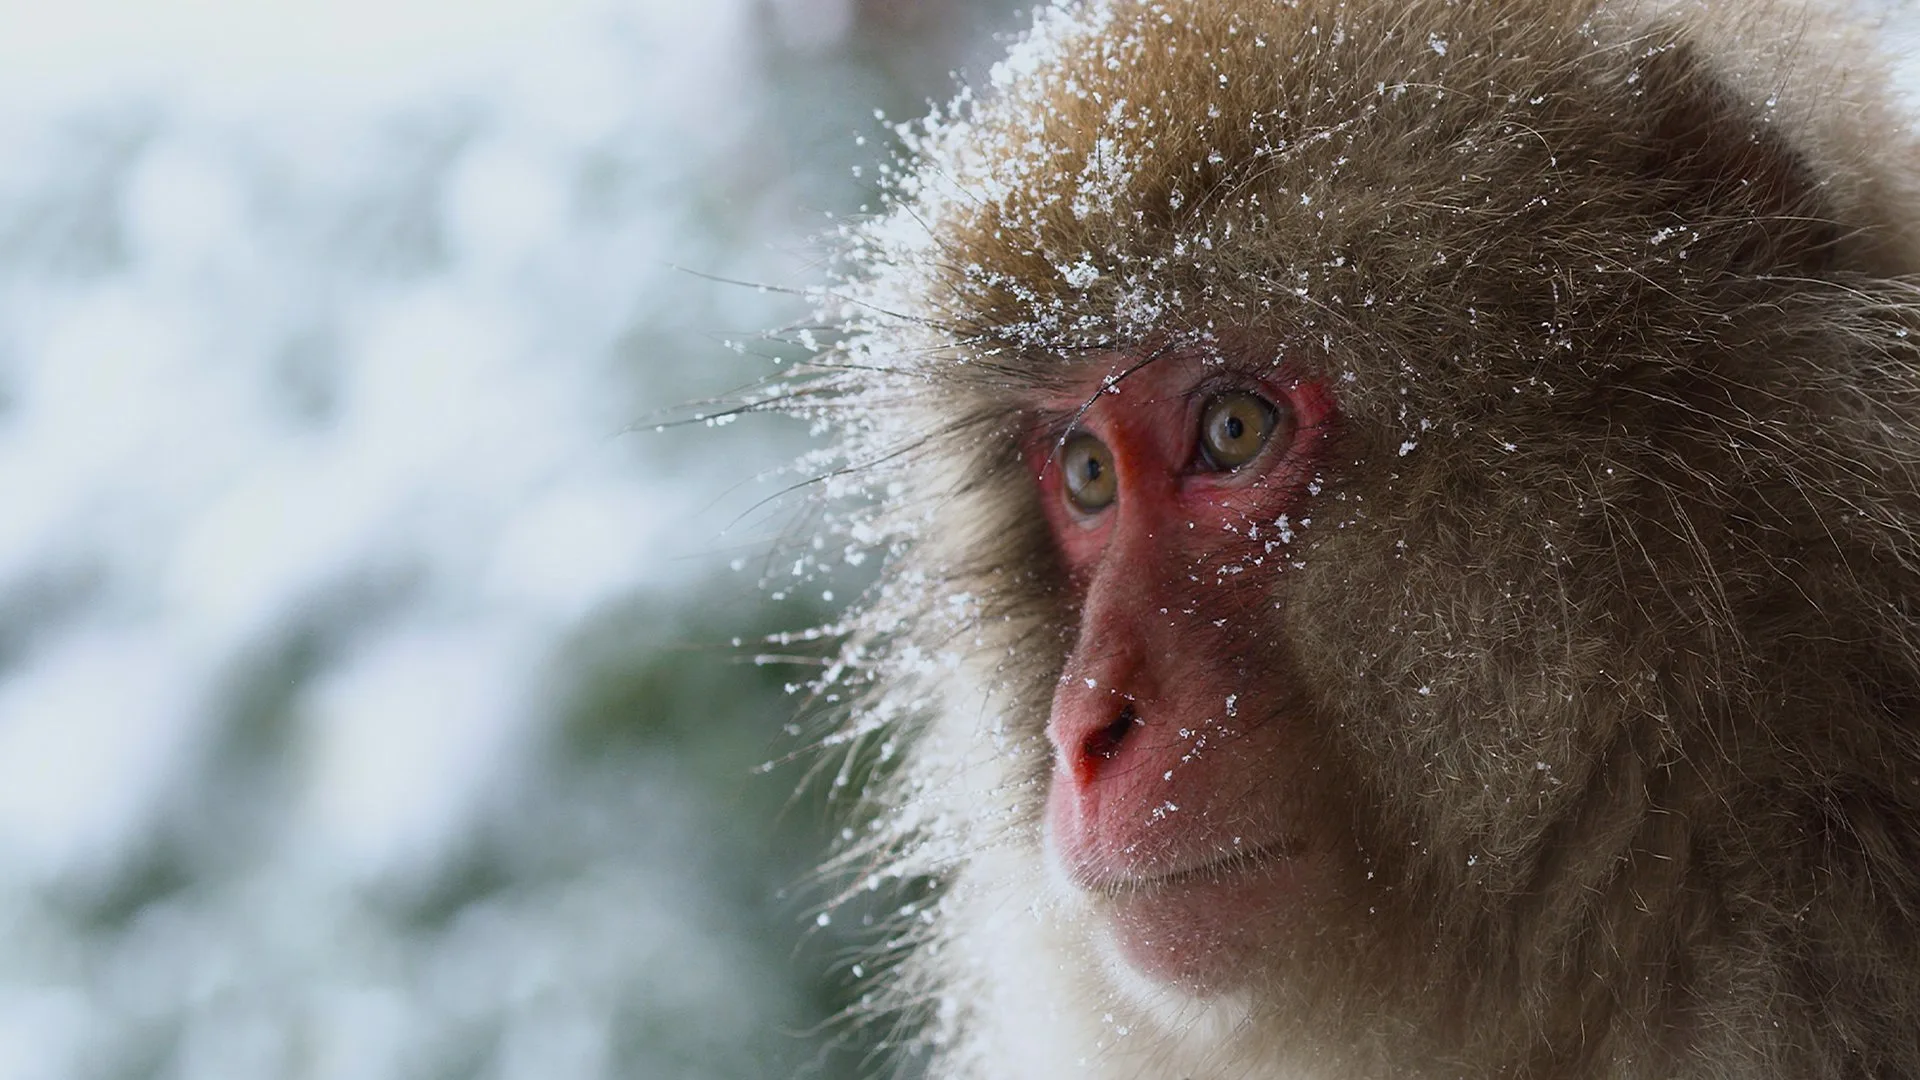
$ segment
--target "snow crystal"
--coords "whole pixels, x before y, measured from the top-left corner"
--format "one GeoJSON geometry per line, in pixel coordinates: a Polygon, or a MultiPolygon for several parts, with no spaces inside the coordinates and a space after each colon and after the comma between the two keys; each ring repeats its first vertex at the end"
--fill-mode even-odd
{"type": "Polygon", "coordinates": [[[1058,268],[1063,278],[1070,287],[1079,290],[1085,290],[1101,277],[1099,270],[1093,263],[1090,255],[1083,254],[1080,260],[1076,263],[1058,268]]]}

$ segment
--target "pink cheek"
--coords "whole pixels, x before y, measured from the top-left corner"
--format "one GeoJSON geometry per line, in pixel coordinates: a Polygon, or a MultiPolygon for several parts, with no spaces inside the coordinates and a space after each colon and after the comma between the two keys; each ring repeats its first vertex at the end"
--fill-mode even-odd
{"type": "Polygon", "coordinates": [[[1282,461],[1270,471],[1245,486],[1231,487],[1216,486],[1194,492],[1187,502],[1191,515],[1216,525],[1234,525],[1250,519],[1267,521],[1299,504],[1310,477],[1303,472],[1303,461],[1282,461]]]}

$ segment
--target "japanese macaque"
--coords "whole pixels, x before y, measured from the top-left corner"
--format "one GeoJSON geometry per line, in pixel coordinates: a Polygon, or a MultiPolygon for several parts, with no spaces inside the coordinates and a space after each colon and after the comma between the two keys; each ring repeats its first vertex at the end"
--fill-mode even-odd
{"type": "Polygon", "coordinates": [[[1046,9],[980,91],[905,131],[885,213],[848,230],[849,260],[826,314],[845,331],[784,399],[839,433],[829,488],[871,498],[831,520],[825,551],[880,551],[884,565],[816,690],[848,708],[838,775],[869,807],[843,857],[846,912],[885,912],[867,998],[915,1069],[946,1080],[1335,1077],[1920,1077],[1920,156],[1867,36],[1818,6],[1573,0],[1098,0],[1046,9]]]}

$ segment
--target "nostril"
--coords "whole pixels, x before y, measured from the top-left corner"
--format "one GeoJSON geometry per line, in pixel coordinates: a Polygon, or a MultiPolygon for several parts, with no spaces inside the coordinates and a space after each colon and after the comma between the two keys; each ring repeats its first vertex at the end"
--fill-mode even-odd
{"type": "Polygon", "coordinates": [[[1131,703],[1126,703],[1111,723],[1089,734],[1082,743],[1077,769],[1083,781],[1092,779],[1102,762],[1109,761],[1116,757],[1131,731],[1140,722],[1131,703]]]}

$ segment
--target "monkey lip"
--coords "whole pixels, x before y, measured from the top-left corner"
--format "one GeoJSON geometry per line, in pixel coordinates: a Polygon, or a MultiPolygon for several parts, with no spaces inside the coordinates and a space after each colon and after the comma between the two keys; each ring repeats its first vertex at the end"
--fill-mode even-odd
{"type": "Polygon", "coordinates": [[[1112,898],[1139,893],[1143,890],[1173,889],[1222,883],[1270,868],[1272,863],[1296,860],[1305,853],[1305,845],[1296,839],[1284,837],[1271,841],[1253,844],[1243,843],[1199,853],[1193,858],[1176,863],[1170,868],[1160,865],[1138,867],[1112,866],[1099,867],[1083,865],[1073,868],[1072,878],[1083,888],[1112,898]]]}
{"type": "Polygon", "coordinates": [[[1232,785],[1228,780],[1191,770],[1178,778],[1190,785],[1183,788],[1155,781],[1150,768],[1137,767],[1110,775],[1091,785],[1078,785],[1069,777],[1057,776],[1049,797],[1047,841],[1054,864],[1079,891],[1105,896],[1181,890],[1239,879],[1307,856],[1312,846],[1296,811],[1290,807],[1247,808],[1218,805],[1216,794],[1232,785]]]}

